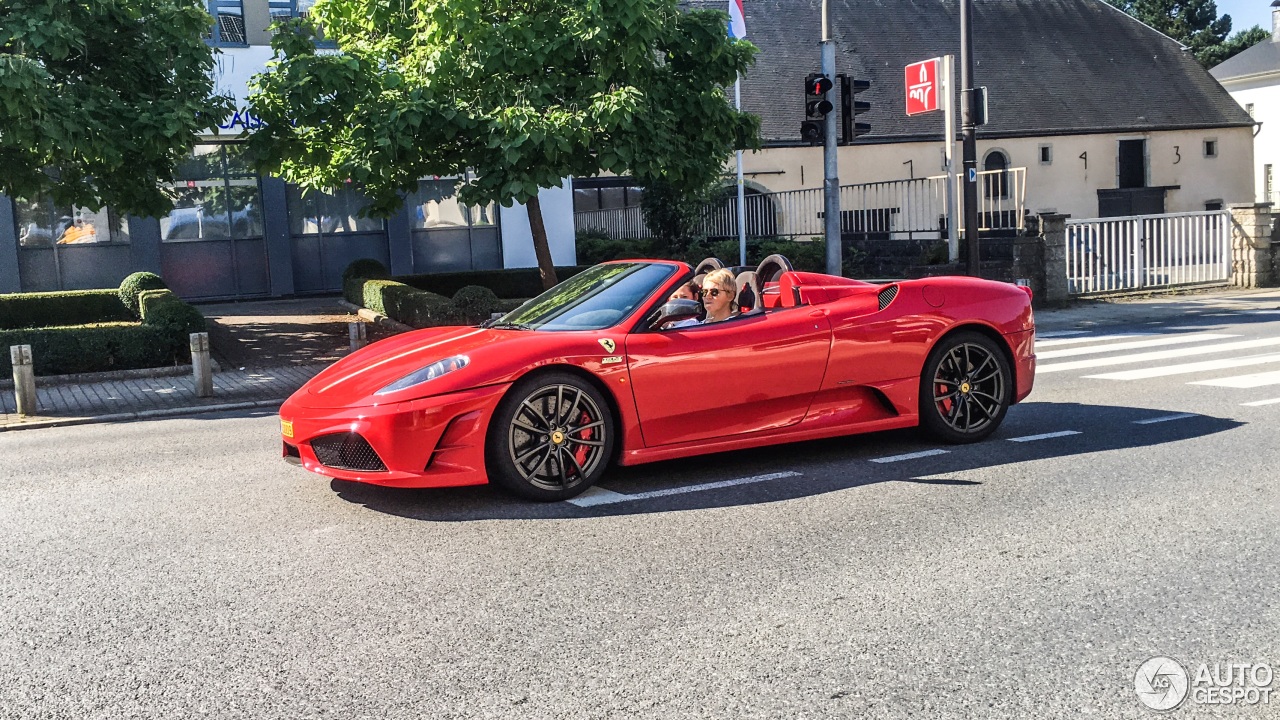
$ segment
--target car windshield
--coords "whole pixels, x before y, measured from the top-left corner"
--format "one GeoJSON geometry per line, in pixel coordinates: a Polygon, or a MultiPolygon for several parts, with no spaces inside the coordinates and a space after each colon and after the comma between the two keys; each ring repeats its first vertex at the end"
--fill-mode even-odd
{"type": "Polygon", "coordinates": [[[676,272],[676,267],[665,264],[641,263],[610,263],[595,266],[568,279],[496,320],[489,322],[487,326],[537,330],[597,330],[611,327],[629,315],[676,272]]]}

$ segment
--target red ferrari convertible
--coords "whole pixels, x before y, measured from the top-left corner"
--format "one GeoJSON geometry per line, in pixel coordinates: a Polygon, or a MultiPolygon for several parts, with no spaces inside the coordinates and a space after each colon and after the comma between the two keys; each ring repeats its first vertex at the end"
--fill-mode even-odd
{"type": "Polygon", "coordinates": [[[402,334],[357,351],[323,371],[294,394],[280,409],[285,458],[317,473],[338,479],[398,487],[437,487],[495,483],[527,499],[560,500],[576,496],[598,481],[612,462],[628,465],[790,442],[915,426],[946,442],[963,443],[984,439],[1000,425],[1010,405],[1028,396],[1035,376],[1034,328],[1030,292],[1013,285],[965,277],[945,277],[877,284],[793,270],[784,257],[772,256],[755,269],[736,269],[741,313],[727,321],[671,327],[700,313],[699,302],[667,299],[678,286],[721,263],[708,259],[696,269],[682,262],[653,260],[605,262],[570,278],[504,316],[477,327],[439,327],[402,334]]]}

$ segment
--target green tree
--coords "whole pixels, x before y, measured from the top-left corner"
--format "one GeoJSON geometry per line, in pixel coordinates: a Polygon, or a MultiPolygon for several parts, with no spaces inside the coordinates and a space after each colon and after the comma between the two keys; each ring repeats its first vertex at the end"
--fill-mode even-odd
{"type": "Polygon", "coordinates": [[[1258,42],[1269,34],[1257,26],[1229,37],[1232,26],[1230,14],[1219,17],[1215,0],[1106,0],[1112,5],[1188,47],[1204,67],[1211,67],[1258,42]]]}
{"type": "Polygon", "coordinates": [[[19,197],[51,196],[57,205],[111,206],[124,213],[160,216],[173,206],[162,187],[196,142],[198,133],[232,111],[230,100],[212,95],[213,50],[202,40],[213,22],[198,0],[98,0],[94,2],[68,2],[64,0],[5,0],[0,3],[0,192],[19,197]]]}
{"type": "Polygon", "coordinates": [[[539,187],[558,187],[565,176],[592,176],[604,171],[696,189],[718,174],[733,148],[757,146],[758,119],[730,107],[723,89],[753,61],[755,47],[726,37],[726,14],[712,11],[681,12],[675,0],[318,0],[307,20],[296,20],[273,40],[276,56],[272,70],[255,78],[250,102],[265,124],[249,141],[261,167],[314,190],[351,180],[363,186],[375,215],[393,212],[421,177],[475,175],[458,190],[464,204],[522,203],[527,207],[543,284],[550,288],[556,281],[537,194],[539,187]],[[340,53],[317,53],[314,41],[319,27],[340,53]]]}

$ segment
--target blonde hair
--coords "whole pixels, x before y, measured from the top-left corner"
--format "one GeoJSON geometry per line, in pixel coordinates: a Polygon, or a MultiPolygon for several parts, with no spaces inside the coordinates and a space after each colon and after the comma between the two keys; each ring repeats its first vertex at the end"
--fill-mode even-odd
{"type": "Polygon", "coordinates": [[[707,274],[703,281],[704,285],[708,281],[719,288],[728,292],[731,300],[736,300],[738,290],[736,280],[732,272],[727,269],[721,268],[707,274]]]}

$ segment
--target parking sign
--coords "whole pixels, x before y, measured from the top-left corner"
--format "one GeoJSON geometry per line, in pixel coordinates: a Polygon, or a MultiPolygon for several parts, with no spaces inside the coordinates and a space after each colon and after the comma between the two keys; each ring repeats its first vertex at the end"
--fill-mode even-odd
{"type": "Polygon", "coordinates": [[[932,112],[939,109],[939,77],[940,57],[907,65],[905,71],[906,93],[906,115],[911,116],[932,112]]]}

